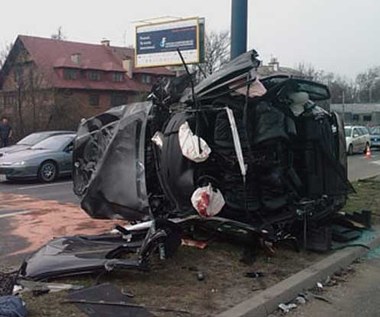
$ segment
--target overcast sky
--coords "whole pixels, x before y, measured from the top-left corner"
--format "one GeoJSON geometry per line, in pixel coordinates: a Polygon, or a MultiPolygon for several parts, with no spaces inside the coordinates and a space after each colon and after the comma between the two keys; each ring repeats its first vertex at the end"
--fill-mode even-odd
{"type": "MultiPolygon", "coordinates": [[[[249,0],[249,24],[248,47],[256,49],[265,63],[273,56],[277,57],[283,66],[295,66],[300,62],[309,63],[318,69],[334,72],[352,79],[356,74],[370,67],[380,64],[380,0],[249,0]]],[[[163,16],[188,17],[196,16],[205,17],[207,30],[230,30],[230,18],[231,0],[110,0],[106,1],[94,0],[14,0],[1,2],[0,35],[0,47],[15,40],[18,34],[50,37],[60,25],[68,40],[97,43],[104,38],[111,40],[111,45],[131,45],[134,41],[134,26],[137,21],[163,16]]]]}

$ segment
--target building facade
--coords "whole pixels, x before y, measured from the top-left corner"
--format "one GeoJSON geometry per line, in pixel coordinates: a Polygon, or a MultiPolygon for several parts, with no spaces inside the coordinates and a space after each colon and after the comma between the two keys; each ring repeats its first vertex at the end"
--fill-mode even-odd
{"type": "Polygon", "coordinates": [[[330,104],[330,110],[339,113],[343,118],[346,125],[362,125],[370,127],[375,126],[380,126],[380,104],[371,104],[330,104]]]}
{"type": "Polygon", "coordinates": [[[18,36],[0,72],[0,114],[8,116],[21,134],[25,134],[32,131],[50,129],[74,129],[81,118],[95,115],[112,107],[144,99],[150,91],[153,84],[161,77],[174,77],[175,73],[163,67],[143,69],[134,67],[134,49],[128,48],[111,46],[109,41],[103,41],[99,45],[27,36],[18,36]]]}

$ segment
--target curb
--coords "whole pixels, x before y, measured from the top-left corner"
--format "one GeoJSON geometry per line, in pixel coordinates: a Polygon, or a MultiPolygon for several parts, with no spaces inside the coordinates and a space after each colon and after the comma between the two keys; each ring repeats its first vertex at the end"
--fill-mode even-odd
{"type": "MultiPolygon", "coordinates": [[[[304,290],[312,288],[318,282],[324,279],[343,268],[347,267],[358,258],[370,251],[363,247],[354,247],[338,251],[324,259],[293,275],[277,284],[246,300],[228,310],[217,315],[216,317],[265,317],[277,309],[279,304],[288,302],[294,299],[298,294],[304,290]]],[[[380,245],[380,231],[372,232],[367,241],[354,241],[366,246],[372,250],[380,245]]]]}

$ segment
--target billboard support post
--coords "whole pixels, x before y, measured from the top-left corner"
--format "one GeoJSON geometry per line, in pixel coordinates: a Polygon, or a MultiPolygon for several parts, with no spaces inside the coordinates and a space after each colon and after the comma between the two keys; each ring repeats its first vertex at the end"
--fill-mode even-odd
{"type": "Polygon", "coordinates": [[[231,59],[233,59],[247,51],[247,35],[248,5],[247,0],[232,0],[231,23],[231,59]]]}

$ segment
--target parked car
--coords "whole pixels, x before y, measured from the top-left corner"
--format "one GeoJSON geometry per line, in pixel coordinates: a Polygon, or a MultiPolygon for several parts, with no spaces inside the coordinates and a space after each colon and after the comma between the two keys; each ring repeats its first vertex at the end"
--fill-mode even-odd
{"type": "Polygon", "coordinates": [[[365,153],[367,149],[371,146],[371,138],[369,132],[367,128],[363,126],[345,126],[345,132],[347,152],[350,156],[354,153],[361,152],[365,153]]]}
{"type": "Polygon", "coordinates": [[[380,148],[380,126],[378,126],[374,127],[370,128],[371,148],[372,147],[380,148]]]}
{"type": "Polygon", "coordinates": [[[77,134],[62,134],[49,137],[27,149],[8,154],[0,158],[0,174],[4,174],[8,180],[31,179],[38,179],[43,182],[51,182],[61,176],[70,175],[72,170],[72,157],[73,141],[76,135],[77,134]]]}
{"type": "Polygon", "coordinates": [[[4,156],[3,155],[26,149],[51,136],[65,134],[72,134],[76,132],[72,131],[44,131],[42,132],[38,132],[30,134],[23,138],[15,144],[7,147],[1,148],[0,149],[0,157],[4,156]]]}

